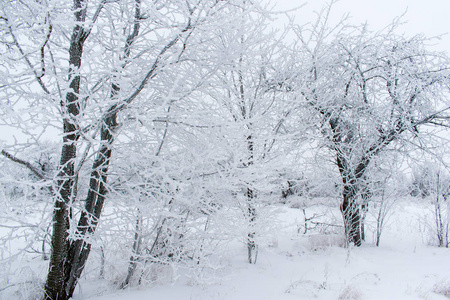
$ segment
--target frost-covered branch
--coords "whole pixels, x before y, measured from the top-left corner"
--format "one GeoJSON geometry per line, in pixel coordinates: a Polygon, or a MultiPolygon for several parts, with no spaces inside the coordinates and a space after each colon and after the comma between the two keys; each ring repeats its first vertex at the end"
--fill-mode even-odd
{"type": "Polygon", "coordinates": [[[38,169],[30,163],[17,157],[2,149],[1,152],[2,155],[10,160],[23,166],[29,170],[40,179],[43,180],[47,179],[45,175],[38,169]]]}

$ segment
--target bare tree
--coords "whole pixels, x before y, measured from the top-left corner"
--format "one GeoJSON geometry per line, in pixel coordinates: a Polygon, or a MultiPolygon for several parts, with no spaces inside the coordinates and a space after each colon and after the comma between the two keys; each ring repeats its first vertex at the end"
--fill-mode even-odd
{"type": "Polygon", "coordinates": [[[265,169],[265,174],[258,174],[271,159],[271,153],[277,140],[276,135],[281,132],[285,121],[290,113],[291,108],[283,106],[283,93],[273,85],[274,79],[278,74],[277,70],[284,62],[282,55],[284,33],[270,32],[270,12],[265,8],[248,4],[242,7],[242,15],[234,21],[240,25],[230,29],[217,29],[216,34],[220,37],[218,42],[212,46],[218,55],[217,59],[221,66],[212,78],[208,80],[209,88],[206,92],[208,96],[205,101],[213,101],[212,107],[216,108],[217,118],[221,119],[221,128],[227,128],[226,135],[222,133],[222,142],[229,151],[226,167],[236,177],[230,180],[235,181],[236,187],[235,194],[246,221],[247,233],[245,238],[248,252],[248,263],[256,263],[258,251],[256,225],[258,217],[258,198],[264,191],[264,176],[268,176],[269,170],[265,169]]]}
{"type": "Polygon", "coordinates": [[[448,126],[449,103],[445,94],[449,87],[449,59],[443,54],[430,52],[426,48],[426,39],[421,36],[409,38],[395,34],[394,30],[396,26],[377,33],[371,33],[364,27],[352,27],[341,24],[332,28],[327,25],[330,6],[319,17],[317,23],[310,28],[295,28],[301,49],[297,59],[302,65],[293,82],[299,99],[304,99],[320,117],[321,131],[327,139],[328,146],[334,154],[336,164],[342,179],[342,202],[341,206],[348,242],[360,246],[363,238],[362,225],[362,215],[369,190],[366,179],[368,169],[374,157],[395,144],[401,137],[411,139],[417,136],[419,128],[424,125],[448,126]]]}
{"type": "MultiPolygon", "coordinates": [[[[44,114],[42,125],[62,123],[63,133],[60,160],[52,185],[55,206],[53,213],[52,248],[48,274],[45,286],[45,299],[67,299],[71,297],[88,258],[91,248],[90,239],[96,230],[108,191],[107,182],[114,141],[121,127],[121,115],[131,104],[148,99],[141,96],[156,76],[169,66],[181,62],[192,34],[197,27],[210,22],[227,3],[216,1],[168,1],[162,4],[150,1],[107,1],[73,0],[72,7],[59,5],[57,1],[38,1],[4,2],[1,7],[2,49],[7,54],[4,58],[7,64],[11,65],[13,60],[21,64],[11,76],[5,76],[13,70],[2,68],[2,95],[9,99],[11,110],[27,107],[26,115],[33,120],[32,104],[37,103],[49,106],[38,113],[44,114]],[[94,155],[85,189],[80,174],[88,157],[94,155]],[[78,206],[79,190],[87,190],[83,207],[78,206]],[[41,93],[36,93],[36,86],[41,89],[41,93]],[[80,207],[79,215],[73,210],[80,207]],[[78,216],[78,222],[72,222],[78,216]]],[[[31,123],[12,120],[9,124],[29,131],[31,123]]],[[[31,170],[35,169],[30,163],[21,163],[31,170]]],[[[14,157],[4,150],[4,156],[10,158],[14,157]]]]}
{"type": "Polygon", "coordinates": [[[412,186],[410,191],[413,196],[420,197],[429,201],[433,206],[434,224],[430,226],[433,238],[439,247],[450,247],[449,217],[450,209],[449,201],[450,189],[450,179],[448,171],[448,168],[443,167],[442,160],[438,162],[428,161],[424,164],[414,169],[412,186]]]}

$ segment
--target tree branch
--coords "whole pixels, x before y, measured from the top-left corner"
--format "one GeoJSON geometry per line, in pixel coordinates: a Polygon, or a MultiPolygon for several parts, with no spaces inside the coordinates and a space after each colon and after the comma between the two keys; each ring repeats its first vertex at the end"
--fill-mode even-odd
{"type": "Polygon", "coordinates": [[[156,72],[159,68],[163,55],[176,44],[180,39],[183,33],[185,33],[191,29],[192,29],[191,21],[189,20],[185,28],[181,30],[181,33],[177,34],[172,40],[168,42],[160,52],[156,58],[152,66],[143,79],[135,91],[127,98],[123,100],[121,104],[118,103],[113,105],[109,108],[105,114],[102,119],[105,119],[124,109],[136,98],[147,85],[149,80],[153,78],[157,75],[156,72]]]}
{"type": "Polygon", "coordinates": [[[28,66],[32,71],[34,75],[36,80],[39,84],[43,90],[46,94],[50,94],[50,92],[47,88],[44,83],[41,79],[42,75],[41,77],[34,68],[32,64],[27,55],[23,50],[18,41],[12,30],[11,26],[8,26],[9,31],[13,39],[14,43],[14,44],[18,49],[21,55],[22,55],[26,62],[28,66]]]}
{"type": "Polygon", "coordinates": [[[39,178],[39,179],[44,180],[46,179],[45,175],[39,170],[28,162],[23,160],[16,157],[4,150],[1,150],[1,154],[12,161],[22,165],[26,167],[28,169],[39,178]]]}

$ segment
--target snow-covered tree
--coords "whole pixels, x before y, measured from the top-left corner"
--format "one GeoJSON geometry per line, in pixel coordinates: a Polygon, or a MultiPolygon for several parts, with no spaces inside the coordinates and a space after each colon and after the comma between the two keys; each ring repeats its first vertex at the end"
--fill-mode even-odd
{"type": "Polygon", "coordinates": [[[231,174],[226,178],[233,186],[233,192],[247,224],[247,232],[246,241],[249,263],[255,263],[257,259],[257,234],[258,204],[262,198],[270,192],[270,181],[274,179],[276,168],[273,160],[278,156],[273,151],[279,144],[278,136],[292,108],[286,105],[286,96],[273,85],[279,75],[278,72],[287,61],[283,55],[284,45],[282,32],[270,32],[270,13],[266,10],[249,5],[242,8],[241,18],[235,18],[234,28],[217,29],[214,33],[221,38],[212,46],[221,68],[207,81],[206,97],[204,101],[209,102],[214,109],[211,113],[219,122],[220,130],[211,130],[209,134],[216,135],[225,150],[220,172],[231,174]]]}
{"type": "MultiPolygon", "coordinates": [[[[126,122],[126,111],[131,105],[144,104],[152,101],[152,79],[183,62],[183,55],[190,46],[192,36],[211,25],[213,19],[222,25],[221,10],[229,3],[222,1],[166,1],[162,3],[142,0],[126,1],[83,0],[63,1],[50,1],[8,1],[1,4],[1,42],[2,60],[1,75],[2,97],[8,100],[1,106],[5,116],[2,122],[10,128],[17,128],[38,143],[41,134],[53,134],[61,129],[62,137],[60,161],[53,176],[52,185],[55,206],[53,211],[52,248],[48,274],[44,294],[46,299],[67,299],[71,297],[92,248],[88,238],[94,234],[100,218],[108,188],[107,184],[108,172],[116,138],[126,122]],[[80,177],[82,169],[87,169],[87,178],[80,177]],[[82,207],[79,202],[80,197],[85,197],[82,207]],[[84,162],[92,162],[91,167],[84,166],[84,162]]],[[[31,170],[36,169],[24,160],[17,159],[20,155],[20,148],[5,144],[2,152],[4,156],[20,161],[31,170]]]]}
{"type": "Polygon", "coordinates": [[[341,209],[344,220],[348,242],[360,246],[362,237],[361,226],[362,210],[369,193],[367,175],[372,160],[389,147],[395,147],[401,139],[415,139],[422,125],[448,126],[448,115],[450,108],[448,96],[450,69],[449,59],[443,54],[429,51],[426,46],[426,40],[423,36],[406,37],[396,34],[391,27],[382,32],[370,33],[365,26],[353,27],[340,24],[335,27],[329,27],[327,17],[329,7],[313,26],[295,29],[300,46],[298,53],[298,66],[301,71],[296,74],[288,86],[294,89],[299,101],[306,101],[321,118],[321,130],[330,149],[334,154],[337,167],[341,176],[343,188],[341,209]]]}

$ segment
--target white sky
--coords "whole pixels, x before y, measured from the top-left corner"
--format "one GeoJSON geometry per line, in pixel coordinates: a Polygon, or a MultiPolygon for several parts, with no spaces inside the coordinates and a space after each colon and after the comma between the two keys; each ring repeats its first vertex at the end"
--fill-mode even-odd
{"type": "MultiPolygon", "coordinates": [[[[399,33],[404,33],[411,35],[422,33],[429,37],[445,34],[440,41],[436,40],[436,44],[435,49],[450,53],[450,11],[450,0],[340,0],[334,6],[332,13],[332,20],[338,20],[344,13],[350,13],[352,23],[359,24],[367,22],[369,25],[369,29],[378,30],[386,26],[395,18],[406,12],[403,21],[408,22],[400,28],[399,33]]],[[[276,10],[283,10],[299,6],[305,3],[307,4],[296,13],[298,16],[296,20],[302,24],[314,19],[313,11],[318,10],[330,1],[324,0],[272,0],[276,5],[276,10]]]]}

